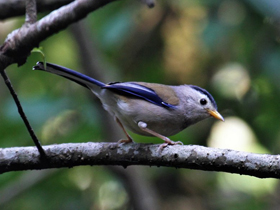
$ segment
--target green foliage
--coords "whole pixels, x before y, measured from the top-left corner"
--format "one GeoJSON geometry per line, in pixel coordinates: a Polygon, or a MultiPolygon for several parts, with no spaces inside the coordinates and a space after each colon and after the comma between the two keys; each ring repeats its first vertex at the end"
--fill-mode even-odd
{"type": "MultiPolygon", "coordinates": [[[[264,152],[278,154],[280,150],[279,116],[280,92],[280,62],[279,31],[271,22],[272,17],[263,15],[250,4],[242,1],[211,1],[207,0],[193,1],[157,1],[156,7],[152,9],[131,1],[119,1],[104,7],[86,18],[85,23],[91,37],[92,47],[97,53],[95,60],[99,62],[105,76],[113,81],[143,81],[170,84],[195,84],[208,89],[216,99],[220,111],[227,121],[220,125],[212,118],[191,127],[175,136],[171,137],[174,141],[182,141],[186,144],[197,144],[230,148],[235,143],[235,149],[253,152],[264,152]],[[236,140],[229,141],[231,135],[235,135],[236,140]],[[234,133],[229,132],[235,129],[241,129],[234,133]],[[248,141],[238,142],[245,137],[248,141]]],[[[60,77],[38,71],[32,71],[32,66],[43,57],[34,52],[23,67],[11,66],[7,71],[22,103],[24,109],[35,131],[43,144],[50,144],[71,142],[106,141],[105,136],[99,102],[93,103],[91,92],[60,77]]],[[[106,168],[89,166],[70,169],[46,170],[46,177],[25,189],[22,185],[25,175],[32,179],[38,172],[16,172],[0,175],[0,199],[20,190],[20,194],[0,207],[2,209],[100,209],[105,210],[130,209],[129,193],[120,179],[106,168]],[[8,188],[14,184],[16,189],[8,188]]],[[[249,177],[220,173],[145,167],[146,175],[159,196],[161,209],[210,209],[272,209],[277,203],[279,183],[275,180],[263,180],[249,177]]],[[[9,93],[2,82],[1,91],[1,106],[0,147],[9,147],[33,145],[31,140],[19,116],[9,93]]],[[[49,38],[41,44],[48,62],[56,63],[82,72],[79,47],[70,30],[65,30],[49,38]]],[[[162,143],[158,138],[142,137],[132,133],[135,142],[152,143],[162,143]]],[[[23,19],[10,23],[16,28],[23,19]]]]}
{"type": "Polygon", "coordinates": [[[44,64],[44,69],[46,69],[46,61],[45,54],[43,52],[43,48],[41,47],[37,48],[35,48],[30,52],[34,53],[38,53],[42,55],[42,57],[44,64]]]}

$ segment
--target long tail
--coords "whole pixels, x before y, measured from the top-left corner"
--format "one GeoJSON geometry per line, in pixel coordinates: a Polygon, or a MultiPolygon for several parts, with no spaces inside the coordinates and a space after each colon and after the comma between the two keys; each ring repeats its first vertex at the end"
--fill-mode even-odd
{"type": "Polygon", "coordinates": [[[83,74],[70,69],[65,67],[54,64],[48,63],[46,64],[47,68],[45,70],[43,62],[37,62],[35,66],[34,65],[33,70],[42,70],[48,72],[64,77],[73,81],[87,88],[91,89],[90,87],[94,86],[93,85],[93,84],[100,87],[104,87],[105,85],[105,84],[101,82],[83,74]]]}

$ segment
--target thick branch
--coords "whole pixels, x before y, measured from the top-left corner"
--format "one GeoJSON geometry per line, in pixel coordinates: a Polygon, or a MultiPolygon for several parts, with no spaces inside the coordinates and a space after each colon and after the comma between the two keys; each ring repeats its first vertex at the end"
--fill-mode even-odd
{"type": "MultiPolygon", "coordinates": [[[[0,0],[0,20],[2,20],[13,17],[25,15],[25,1],[23,0],[0,0]]],[[[56,9],[73,1],[75,0],[36,0],[38,12],[49,11],[55,10],[56,9]]]]}
{"type": "Polygon", "coordinates": [[[211,171],[220,171],[240,174],[249,175],[261,178],[280,178],[280,155],[256,154],[231,150],[225,149],[217,149],[194,145],[178,146],[180,145],[170,146],[166,147],[160,154],[158,151],[159,145],[147,144],[138,144],[134,143],[130,144],[106,143],[71,143],[67,144],[53,145],[43,147],[48,157],[47,160],[41,160],[38,152],[35,147],[20,147],[0,149],[0,173],[12,171],[42,169],[68,167],[72,167],[82,165],[121,165],[125,167],[132,165],[165,166],[170,167],[195,169],[211,171]]]}
{"type": "Polygon", "coordinates": [[[18,30],[12,32],[7,38],[4,44],[0,48],[0,69],[5,69],[9,65],[13,63],[23,64],[33,48],[38,46],[39,43],[48,37],[52,35],[65,28],[76,21],[80,20],[86,16],[91,12],[115,0],[77,0],[51,13],[43,18],[39,21],[27,27],[23,27],[18,30]]]}
{"type": "MultiPolygon", "coordinates": [[[[25,1],[23,0],[0,0],[0,20],[2,20],[13,17],[25,15],[25,1]]],[[[36,0],[38,12],[52,11],[59,8],[60,7],[74,1],[75,0],[36,0]]],[[[141,2],[145,4],[150,8],[154,7],[155,5],[155,0],[140,0],[141,2]]]]}

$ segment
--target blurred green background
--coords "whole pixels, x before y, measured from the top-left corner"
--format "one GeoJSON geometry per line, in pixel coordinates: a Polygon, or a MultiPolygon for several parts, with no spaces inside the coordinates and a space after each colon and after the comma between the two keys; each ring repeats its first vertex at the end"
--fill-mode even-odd
{"type": "MultiPolygon", "coordinates": [[[[90,75],[96,75],[105,82],[118,81],[143,81],[176,85],[183,84],[194,84],[207,89],[215,97],[220,113],[226,118],[224,123],[209,119],[199,123],[172,137],[174,141],[181,141],[185,144],[196,144],[220,148],[226,148],[257,153],[279,154],[280,148],[280,70],[280,28],[279,24],[280,10],[280,2],[276,0],[250,0],[244,1],[226,0],[222,1],[206,0],[193,1],[189,0],[163,1],[159,0],[155,8],[150,9],[136,1],[121,1],[110,4],[91,14],[81,22],[49,38],[41,43],[48,62],[59,64],[90,75]],[[85,68],[90,63],[97,65],[92,69],[85,68]],[[90,48],[91,52],[83,48],[82,41],[90,48]]],[[[62,210],[77,209],[115,210],[122,209],[199,209],[240,209],[280,209],[280,186],[277,179],[258,179],[253,177],[195,170],[149,167],[129,167],[125,169],[119,167],[85,166],[68,169],[57,169],[38,171],[12,172],[0,175],[0,208],[5,210],[22,209],[36,210],[58,209],[62,210]]],[[[112,130],[99,102],[88,90],[60,77],[31,69],[42,56],[33,52],[25,64],[19,68],[15,65],[8,67],[7,72],[35,131],[43,145],[72,142],[85,142],[118,141],[122,135],[112,130]]],[[[2,81],[0,85],[1,108],[0,147],[28,146],[33,144],[18,114],[11,96],[2,81]]],[[[0,39],[2,44],[8,33],[22,25],[25,17],[19,17],[6,20],[0,23],[0,39]]],[[[162,143],[159,139],[131,134],[135,141],[140,143],[162,143]]]]}

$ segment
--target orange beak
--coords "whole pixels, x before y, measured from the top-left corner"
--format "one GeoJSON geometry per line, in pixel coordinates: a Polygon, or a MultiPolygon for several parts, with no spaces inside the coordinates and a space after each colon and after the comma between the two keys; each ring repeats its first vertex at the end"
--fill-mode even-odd
{"type": "Polygon", "coordinates": [[[224,121],[225,121],[223,117],[218,111],[214,110],[208,110],[208,113],[213,117],[219,120],[224,121]]]}

